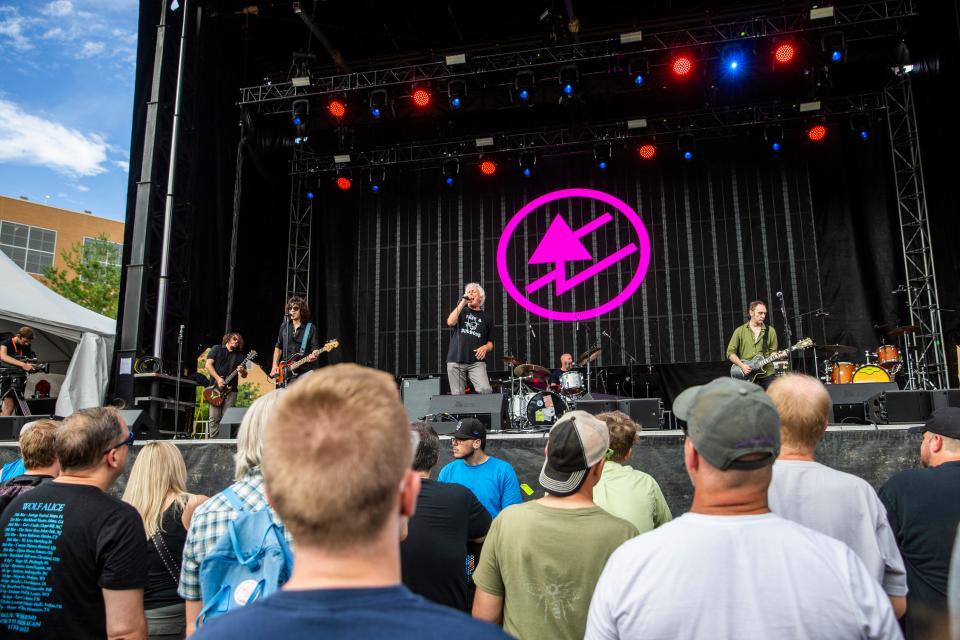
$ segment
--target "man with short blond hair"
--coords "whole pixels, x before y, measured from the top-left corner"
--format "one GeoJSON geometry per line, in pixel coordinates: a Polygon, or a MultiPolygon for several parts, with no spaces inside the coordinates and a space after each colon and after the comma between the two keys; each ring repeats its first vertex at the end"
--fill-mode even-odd
{"type": "Polygon", "coordinates": [[[283,395],[272,415],[263,446],[263,471],[270,501],[295,539],[295,561],[292,576],[280,592],[206,623],[198,632],[197,639],[282,638],[286,640],[313,638],[320,634],[325,638],[421,638],[427,633],[467,640],[505,638],[495,627],[475,621],[458,611],[425,601],[401,585],[399,543],[407,521],[414,511],[421,479],[410,469],[413,456],[410,427],[392,375],[351,364],[340,364],[309,373],[283,395]]]}
{"type": "Polygon", "coordinates": [[[124,471],[134,435],[116,409],[94,408],[77,411],[56,428],[54,446],[62,471],[58,477],[14,498],[0,517],[0,546],[4,550],[0,566],[0,630],[9,637],[95,639],[122,637],[140,639],[147,637],[142,595],[147,578],[147,547],[142,520],[134,508],[105,492],[124,471]]]}
{"type": "Polygon", "coordinates": [[[639,426],[623,412],[613,411],[596,415],[607,425],[610,437],[610,451],[600,479],[593,491],[594,502],[611,514],[632,523],[642,534],[672,520],[672,515],[658,484],[652,476],[626,464],[632,456],[639,426]]]}
{"type": "Polygon", "coordinates": [[[907,583],[905,567],[886,516],[886,511],[875,490],[862,478],[826,466],[815,461],[815,448],[826,430],[832,401],[824,385],[814,378],[800,374],[788,374],[774,381],[767,392],[780,414],[781,450],[773,469],[773,476],[768,493],[770,509],[776,514],[842,541],[854,550],[889,596],[897,617],[901,617],[906,609],[907,583]]]}

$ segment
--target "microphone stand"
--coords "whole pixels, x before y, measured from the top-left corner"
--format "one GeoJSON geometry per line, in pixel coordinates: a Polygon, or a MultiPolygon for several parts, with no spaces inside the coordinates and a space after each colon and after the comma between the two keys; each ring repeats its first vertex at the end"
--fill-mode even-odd
{"type": "MultiPolygon", "coordinates": [[[[288,345],[290,337],[290,329],[291,321],[288,313],[285,311],[283,324],[284,334],[282,353],[282,362],[286,362],[289,356],[288,349],[288,345]]],[[[282,387],[286,388],[289,378],[289,371],[287,371],[283,378],[282,387]]]]}
{"type": "Polygon", "coordinates": [[[631,386],[631,395],[635,398],[635,376],[634,367],[640,364],[637,358],[622,345],[614,339],[605,330],[601,331],[601,335],[605,337],[627,357],[629,367],[631,386]]]}
{"type": "MultiPolygon", "coordinates": [[[[792,333],[790,328],[790,324],[785,304],[785,298],[781,292],[779,296],[780,306],[784,322],[784,335],[786,339],[786,347],[788,348],[793,344],[792,333]]],[[[788,363],[790,363],[790,369],[792,369],[792,352],[788,357],[788,363]]]]}
{"type": "Polygon", "coordinates": [[[178,440],[181,436],[179,432],[180,394],[180,385],[183,372],[182,367],[182,353],[184,329],[184,325],[181,323],[178,336],[177,369],[177,374],[175,387],[174,406],[174,438],[178,440]]]}

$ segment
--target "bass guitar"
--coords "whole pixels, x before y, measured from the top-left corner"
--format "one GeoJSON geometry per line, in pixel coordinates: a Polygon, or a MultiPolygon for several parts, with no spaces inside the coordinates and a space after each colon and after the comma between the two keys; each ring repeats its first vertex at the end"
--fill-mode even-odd
{"type": "MultiPolygon", "coordinates": [[[[224,379],[224,386],[213,385],[205,388],[203,392],[203,397],[206,402],[212,406],[221,407],[225,400],[225,397],[229,392],[231,384],[238,374],[239,370],[235,369],[224,379]]],[[[251,350],[247,355],[241,365],[247,370],[258,355],[255,350],[251,350]]]]}
{"type": "Polygon", "coordinates": [[[289,359],[278,363],[278,371],[275,377],[277,385],[282,385],[297,375],[296,370],[303,365],[308,362],[311,355],[315,357],[338,348],[341,345],[337,339],[332,339],[325,343],[323,347],[316,349],[309,355],[305,356],[301,353],[296,354],[289,359]]]}
{"type": "Polygon", "coordinates": [[[736,379],[745,379],[754,382],[763,373],[762,369],[768,364],[772,362],[786,357],[793,351],[806,349],[812,346],[813,342],[811,338],[804,338],[789,348],[775,352],[767,356],[758,355],[742,364],[747,365],[751,370],[750,374],[745,375],[739,366],[735,365],[731,365],[730,376],[736,379]]]}

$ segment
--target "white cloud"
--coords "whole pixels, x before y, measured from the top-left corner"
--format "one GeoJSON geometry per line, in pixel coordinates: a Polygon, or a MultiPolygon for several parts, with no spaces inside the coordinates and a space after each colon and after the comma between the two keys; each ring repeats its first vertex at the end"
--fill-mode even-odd
{"type": "Polygon", "coordinates": [[[116,160],[112,163],[119,168],[125,173],[129,172],[129,161],[118,161],[116,160]]]}
{"type": "Polygon", "coordinates": [[[89,41],[84,43],[82,49],[77,53],[77,57],[82,58],[88,58],[96,56],[102,53],[105,49],[105,44],[101,42],[95,42],[89,41]]]}
{"type": "Polygon", "coordinates": [[[62,37],[64,33],[63,29],[59,27],[54,27],[45,32],[41,37],[44,39],[50,39],[62,37]]]}
{"type": "Polygon", "coordinates": [[[0,98],[0,163],[6,162],[42,166],[70,176],[93,176],[107,171],[103,164],[107,161],[107,144],[101,136],[96,134],[86,134],[53,121],[24,112],[18,105],[0,98]]]}
{"type": "Polygon", "coordinates": [[[83,185],[74,185],[76,190],[84,193],[90,191],[90,188],[83,185]]]}
{"type": "Polygon", "coordinates": [[[45,15],[55,17],[61,17],[69,15],[73,12],[73,6],[71,0],[54,0],[40,11],[45,15]]]}
{"type": "Polygon", "coordinates": [[[34,48],[29,39],[24,33],[24,28],[26,21],[21,17],[17,15],[13,16],[0,21],[0,42],[5,38],[9,40],[14,49],[22,51],[28,50],[34,48]]]}

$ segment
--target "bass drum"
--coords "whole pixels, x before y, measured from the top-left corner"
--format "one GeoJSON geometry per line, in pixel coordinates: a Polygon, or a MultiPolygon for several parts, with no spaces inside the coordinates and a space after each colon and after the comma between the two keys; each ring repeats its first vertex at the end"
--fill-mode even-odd
{"type": "Polygon", "coordinates": [[[887,382],[891,381],[890,373],[885,369],[877,365],[869,364],[860,366],[853,375],[852,383],[864,383],[887,382]]]}
{"type": "Polygon", "coordinates": [[[833,384],[843,384],[852,383],[856,368],[855,364],[850,362],[837,362],[831,366],[829,374],[830,376],[830,382],[833,384]]]}
{"type": "Polygon", "coordinates": [[[551,427],[568,409],[566,402],[561,395],[551,391],[544,391],[532,395],[528,401],[526,409],[526,416],[530,427],[551,427]]]}

